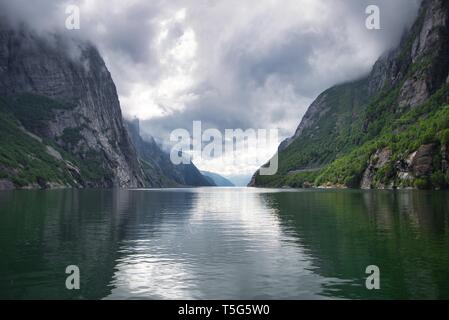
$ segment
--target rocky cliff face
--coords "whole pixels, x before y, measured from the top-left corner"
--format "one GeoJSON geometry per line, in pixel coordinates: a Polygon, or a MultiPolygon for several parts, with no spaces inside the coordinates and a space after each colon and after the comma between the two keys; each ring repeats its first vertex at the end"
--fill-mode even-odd
{"type": "Polygon", "coordinates": [[[311,106],[303,118],[294,136],[281,144],[279,151],[279,173],[272,177],[261,177],[256,173],[251,184],[258,186],[302,186],[306,182],[316,186],[323,185],[344,185],[350,187],[378,188],[413,187],[425,184],[437,187],[449,185],[449,181],[442,183],[447,172],[446,154],[447,150],[447,131],[449,124],[444,122],[447,111],[444,107],[448,102],[449,54],[449,2],[442,0],[424,0],[415,23],[404,36],[399,47],[383,55],[376,63],[368,76],[360,80],[336,86],[322,93],[311,106]],[[436,186],[430,180],[441,180],[436,186]],[[438,128],[432,128],[436,123],[438,128]]]}
{"type": "MultiPolygon", "coordinates": [[[[137,187],[144,186],[146,182],[134,148],[124,127],[118,98],[115,86],[103,60],[96,49],[90,44],[64,39],[56,35],[49,35],[44,38],[26,29],[14,30],[0,24],[0,96],[4,98],[5,109],[8,114],[17,118],[20,127],[28,133],[32,134],[52,148],[58,150],[53,153],[53,158],[63,163],[60,169],[70,172],[70,177],[66,179],[57,179],[59,184],[83,187],[137,187]]],[[[3,163],[4,171],[7,166],[3,163]]],[[[9,173],[14,172],[10,167],[9,173]]],[[[36,183],[30,182],[31,187],[36,183]]]]}

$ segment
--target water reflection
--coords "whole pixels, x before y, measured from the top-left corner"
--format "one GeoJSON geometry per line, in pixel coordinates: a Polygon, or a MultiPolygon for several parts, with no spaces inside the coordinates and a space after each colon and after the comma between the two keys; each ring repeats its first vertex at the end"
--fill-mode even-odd
{"type": "Polygon", "coordinates": [[[449,298],[449,198],[446,192],[384,191],[302,191],[235,189],[205,189],[156,190],[77,190],[0,192],[0,298],[129,299],[135,298],[158,299],[247,299],[386,298],[449,298]],[[75,264],[81,268],[81,291],[65,290],[65,266],[75,264]],[[379,265],[381,272],[381,291],[365,290],[365,267],[372,264],[379,265]]]}
{"type": "Polygon", "coordinates": [[[387,192],[379,191],[327,191],[325,192],[297,193],[292,194],[282,193],[272,195],[272,205],[277,208],[286,230],[292,230],[313,258],[313,265],[317,267],[315,271],[324,277],[335,277],[353,281],[337,284],[325,284],[323,294],[334,297],[353,298],[410,299],[426,298],[445,299],[449,298],[449,274],[448,203],[447,193],[439,192],[434,193],[410,191],[387,192]],[[373,264],[379,266],[381,271],[381,291],[367,291],[364,286],[365,267],[373,264]]]}
{"type": "MultiPolygon", "coordinates": [[[[237,192],[231,189],[224,189],[219,192],[212,189],[204,189],[200,191],[164,191],[159,201],[167,206],[162,215],[166,218],[161,223],[153,224],[142,220],[138,227],[140,234],[147,235],[152,227],[156,237],[133,237],[123,242],[119,252],[126,253],[118,262],[113,280],[114,288],[109,298],[203,298],[215,299],[224,298],[268,298],[272,297],[287,298],[299,297],[312,298],[320,289],[321,278],[310,271],[310,259],[292,237],[283,233],[279,224],[279,220],[259,192],[237,192]],[[190,196],[190,204],[186,210],[185,202],[186,196],[190,196]],[[183,201],[174,201],[179,205],[173,205],[173,200],[183,196],[183,201]]],[[[144,204],[136,211],[138,216],[146,217],[145,211],[148,206],[144,204]]],[[[146,192],[139,192],[143,197],[146,192]]],[[[146,191],[151,195],[154,191],[146,191]]]]}

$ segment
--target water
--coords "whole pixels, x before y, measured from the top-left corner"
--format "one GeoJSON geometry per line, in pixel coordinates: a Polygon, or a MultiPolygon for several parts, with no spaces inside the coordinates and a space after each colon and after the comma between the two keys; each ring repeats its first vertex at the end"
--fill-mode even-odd
{"type": "Polygon", "coordinates": [[[307,191],[204,188],[200,189],[153,190],[73,190],[0,192],[0,299],[139,299],[368,299],[415,299],[422,298],[449,299],[449,194],[444,192],[393,191],[307,191]],[[81,270],[81,290],[71,292],[65,288],[65,267],[76,264],[81,270]],[[365,270],[368,265],[378,265],[381,273],[381,290],[371,292],[365,288],[365,270]]]}

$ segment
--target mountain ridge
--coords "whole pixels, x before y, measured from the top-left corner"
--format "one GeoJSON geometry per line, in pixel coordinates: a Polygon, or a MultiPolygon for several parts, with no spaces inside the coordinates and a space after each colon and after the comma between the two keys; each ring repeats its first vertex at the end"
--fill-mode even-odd
{"type": "Polygon", "coordinates": [[[101,55],[92,43],[66,37],[60,34],[37,34],[23,25],[14,29],[1,21],[0,26],[0,190],[20,188],[114,188],[170,187],[175,186],[211,186],[193,164],[174,166],[167,155],[153,142],[144,140],[123,120],[116,87],[101,55]]]}
{"type": "Polygon", "coordinates": [[[109,72],[97,49],[89,43],[65,38],[59,35],[53,34],[45,38],[22,26],[16,30],[3,23],[0,27],[0,95],[2,99],[2,111],[6,118],[10,118],[9,126],[15,125],[40,138],[44,149],[54,148],[60,156],[53,157],[58,169],[39,172],[37,163],[48,161],[43,153],[28,155],[25,150],[18,150],[18,145],[12,145],[2,151],[0,160],[3,179],[11,181],[18,187],[67,187],[141,187],[147,184],[126,130],[123,125],[121,111],[116,88],[109,72]],[[7,165],[8,161],[17,162],[12,164],[7,165]]]}
{"type": "Polygon", "coordinates": [[[233,183],[228,179],[223,176],[213,172],[205,171],[201,171],[201,174],[207,178],[209,178],[213,184],[214,183],[216,186],[223,187],[235,187],[234,183],[233,183]]]}
{"type": "MultiPolygon", "coordinates": [[[[443,137],[447,128],[445,124],[441,124],[440,130],[433,132],[428,128],[432,115],[448,104],[449,60],[449,3],[441,0],[424,0],[415,23],[403,37],[399,46],[380,57],[373,67],[369,75],[359,80],[337,85],[323,92],[311,105],[302,120],[294,136],[281,144],[278,151],[279,161],[279,171],[277,175],[262,177],[256,171],[249,186],[278,187],[286,186],[299,187],[411,188],[424,186],[438,188],[447,187],[449,180],[444,182],[441,176],[447,175],[446,141],[443,137]],[[419,129],[412,126],[412,118],[422,128],[426,127],[427,141],[414,133],[419,129]],[[414,145],[405,141],[394,142],[394,137],[404,139],[413,135],[420,145],[414,145]],[[416,170],[416,166],[420,166],[423,161],[428,164],[425,170],[416,170]],[[425,150],[435,150],[435,154],[426,152],[425,150]],[[425,147],[430,143],[436,146],[425,147]],[[431,180],[440,181],[433,184],[431,180]]],[[[446,118],[446,113],[442,112],[441,117],[446,118]]]]}

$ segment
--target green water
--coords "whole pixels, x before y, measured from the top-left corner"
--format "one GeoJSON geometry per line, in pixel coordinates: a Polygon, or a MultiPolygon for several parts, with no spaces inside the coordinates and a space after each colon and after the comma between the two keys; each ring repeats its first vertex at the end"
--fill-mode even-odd
{"type": "Polygon", "coordinates": [[[373,299],[449,299],[449,193],[408,191],[304,191],[206,188],[201,189],[151,190],[73,190],[0,192],[0,299],[135,299],[327,299],[332,298],[373,299]],[[79,265],[81,290],[67,290],[65,286],[65,268],[69,265],[79,265]],[[365,286],[367,265],[377,265],[380,269],[380,290],[368,291],[365,286]]]}

